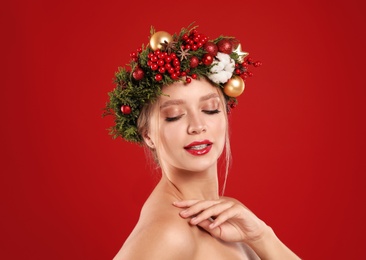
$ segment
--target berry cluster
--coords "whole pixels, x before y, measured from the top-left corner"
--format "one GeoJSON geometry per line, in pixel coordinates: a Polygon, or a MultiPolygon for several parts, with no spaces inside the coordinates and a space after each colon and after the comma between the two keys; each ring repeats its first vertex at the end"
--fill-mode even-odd
{"type": "Polygon", "coordinates": [[[148,54],[148,60],[147,64],[150,68],[150,69],[154,71],[158,71],[159,72],[155,75],[155,79],[156,81],[160,81],[164,78],[163,77],[162,75],[166,72],[168,72],[171,78],[174,80],[178,79],[181,75],[180,69],[181,69],[179,60],[177,57],[176,53],[174,53],[168,54],[167,52],[163,52],[159,50],[154,51],[148,54]]]}
{"type": "Polygon", "coordinates": [[[253,77],[253,73],[247,69],[251,65],[255,67],[258,67],[262,65],[263,64],[259,61],[255,61],[250,57],[249,57],[242,63],[236,63],[235,66],[235,74],[239,76],[244,80],[245,80],[249,77],[253,77]]]}
{"type": "Polygon", "coordinates": [[[203,34],[199,33],[198,33],[196,29],[194,29],[188,34],[184,34],[182,37],[183,42],[182,47],[182,49],[192,50],[195,51],[202,47],[204,44],[208,42],[208,37],[203,34]]]}

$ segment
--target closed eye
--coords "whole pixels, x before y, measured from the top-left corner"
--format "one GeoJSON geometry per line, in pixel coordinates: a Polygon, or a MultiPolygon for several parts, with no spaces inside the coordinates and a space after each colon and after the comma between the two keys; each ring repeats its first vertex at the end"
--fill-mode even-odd
{"type": "Polygon", "coordinates": [[[183,115],[184,114],[174,117],[167,117],[166,116],[165,121],[170,122],[176,121],[180,119],[183,115]]]}
{"type": "Polygon", "coordinates": [[[220,110],[216,109],[214,110],[202,110],[202,112],[203,112],[210,115],[215,114],[217,114],[221,112],[220,110]]]}

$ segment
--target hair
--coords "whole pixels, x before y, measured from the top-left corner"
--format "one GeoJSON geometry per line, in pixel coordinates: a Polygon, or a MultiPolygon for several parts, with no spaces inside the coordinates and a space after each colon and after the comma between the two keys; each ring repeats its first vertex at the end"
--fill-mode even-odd
{"type": "MultiPolygon", "coordinates": [[[[219,159],[224,156],[225,161],[225,170],[224,181],[222,187],[221,193],[224,194],[226,186],[228,175],[229,169],[231,165],[232,158],[231,154],[230,141],[229,126],[228,113],[229,111],[227,106],[227,102],[222,91],[218,89],[218,93],[225,113],[226,128],[225,135],[225,146],[222,154],[219,159]]],[[[137,123],[138,131],[141,136],[144,137],[146,136],[150,128],[150,121],[152,117],[152,112],[156,106],[158,102],[148,102],[142,107],[137,123]]],[[[146,156],[150,161],[154,161],[157,167],[160,167],[159,159],[156,150],[147,145],[145,141],[143,141],[143,144],[146,156]]],[[[206,80],[211,83],[207,78],[206,80]]]]}
{"type": "MultiPolygon", "coordinates": [[[[148,131],[150,128],[150,122],[151,116],[155,106],[156,106],[157,102],[150,102],[145,104],[142,108],[139,116],[137,122],[137,126],[140,136],[144,137],[147,135],[148,131]]],[[[142,140],[145,151],[145,153],[149,159],[153,158],[153,161],[157,164],[158,168],[160,165],[156,151],[156,150],[148,146],[142,137],[143,141],[142,140]]]]}

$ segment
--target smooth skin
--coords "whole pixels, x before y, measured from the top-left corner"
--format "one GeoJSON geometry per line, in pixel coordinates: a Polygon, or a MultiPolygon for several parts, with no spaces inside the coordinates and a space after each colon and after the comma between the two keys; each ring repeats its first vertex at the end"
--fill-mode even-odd
{"type": "Polygon", "coordinates": [[[234,199],[219,196],[217,166],[217,161],[224,149],[227,124],[223,100],[219,88],[212,86],[207,80],[193,80],[190,84],[178,83],[163,88],[165,95],[161,96],[152,111],[148,130],[144,135],[145,142],[156,153],[162,173],[161,179],[145,203],[141,211],[140,217],[134,229],[116,256],[113,260],[127,259],[188,260],[205,259],[215,260],[246,259],[279,259],[283,260],[300,259],[278,239],[273,230],[240,202],[234,199]],[[208,153],[201,155],[194,155],[188,152],[186,148],[190,143],[208,141],[213,144],[208,153]]]}

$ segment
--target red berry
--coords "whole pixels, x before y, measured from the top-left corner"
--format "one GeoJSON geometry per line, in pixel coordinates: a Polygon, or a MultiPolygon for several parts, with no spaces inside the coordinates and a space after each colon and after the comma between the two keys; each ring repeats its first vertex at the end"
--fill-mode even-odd
{"type": "Polygon", "coordinates": [[[243,80],[247,79],[248,75],[248,74],[249,73],[245,72],[240,75],[240,76],[243,80]]]}
{"type": "Polygon", "coordinates": [[[172,59],[170,56],[166,56],[164,59],[166,63],[170,63],[172,59]]]}
{"type": "Polygon", "coordinates": [[[127,105],[122,105],[121,108],[121,112],[126,115],[130,114],[131,112],[131,107],[127,105]]]}
{"type": "Polygon", "coordinates": [[[187,83],[190,83],[191,82],[191,78],[187,77],[186,80],[187,83]]]}
{"type": "Polygon", "coordinates": [[[197,74],[193,74],[190,76],[194,79],[197,79],[197,74]]]}
{"type": "Polygon", "coordinates": [[[177,58],[173,60],[173,66],[179,66],[180,64],[180,62],[177,58]]]}
{"type": "Polygon", "coordinates": [[[155,71],[155,69],[156,71],[159,67],[157,63],[152,63],[150,67],[151,69],[155,71]]]}
{"type": "Polygon", "coordinates": [[[157,81],[161,81],[162,79],[162,75],[160,74],[156,74],[155,77],[156,82],[157,81]]]}
{"type": "Polygon", "coordinates": [[[170,77],[175,80],[178,79],[178,74],[174,72],[174,73],[171,74],[170,77]]]}
{"type": "Polygon", "coordinates": [[[224,39],[220,40],[217,44],[218,50],[223,53],[230,54],[232,53],[233,46],[231,41],[228,39],[224,39]]]}
{"type": "Polygon", "coordinates": [[[160,67],[164,66],[165,63],[163,59],[159,59],[157,62],[157,65],[160,67]]]}
{"type": "Polygon", "coordinates": [[[255,61],[257,62],[254,62],[253,66],[254,64],[254,67],[258,67],[262,65],[263,64],[259,61],[255,61]]]}
{"type": "Polygon", "coordinates": [[[132,75],[135,80],[141,80],[144,76],[144,71],[140,68],[136,68],[133,73],[133,75],[132,75]]]}
{"type": "Polygon", "coordinates": [[[164,74],[166,70],[165,67],[160,67],[158,70],[159,72],[163,74],[163,72],[164,74]]]}
{"type": "Polygon", "coordinates": [[[217,55],[218,49],[217,45],[212,42],[206,42],[203,46],[203,48],[207,53],[212,55],[214,57],[217,55]]]}

